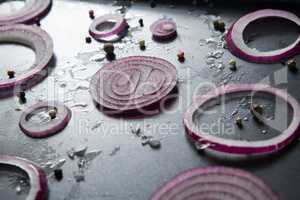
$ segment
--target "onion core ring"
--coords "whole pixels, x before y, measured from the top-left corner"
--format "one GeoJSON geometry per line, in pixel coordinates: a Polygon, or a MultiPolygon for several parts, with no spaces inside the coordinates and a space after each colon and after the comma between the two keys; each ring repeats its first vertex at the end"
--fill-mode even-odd
{"type": "Polygon", "coordinates": [[[285,59],[292,57],[296,55],[300,52],[300,35],[294,43],[289,46],[282,49],[277,50],[273,51],[261,52],[255,49],[248,47],[243,38],[243,33],[248,25],[256,20],[273,17],[283,18],[291,21],[300,26],[300,18],[292,13],[285,11],[280,10],[264,9],[266,10],[261,10],[245,15],[232,25],[228,32],[226,36],[226,40],[228,48],[234,55],[241,58],[252,62],[261,63],[270,63],[279,62],[285,59]]]}
{"type": "Polygon", "coordinates": [[[201,144],[211,144],[208,148],[221,152],[227,153],[248,155],[263,154],[271,153],[279,151],[287,145],[298,136],[300,128],[300,107],[297,101],[291,96],[284,91],[279,89],[274,88],[270,86],[261,84],[239,84],[237,85],[231,85],[223,86],[196,99],[193,104],[189,107],[184,116],[184,125],[185,125],[187,134],[193,139],[201,144]],[[235,93],[239,93],[242,92],[264,92],[273,95],[280,98],[286,102],[292,107],[293,111],[293,118],[289,127],[280,134],[280,135],[270,139],[262,141],[238,141],[230,139],[224,139],[199,131],[195,125],[193,121],[193,114],[202,106],[207,102],[211,100],[216,99],[224,95],[235,93]]]}
{"type": "Polygon", "coordinates": [[[31,162],[25,159],[17,157],[9,156],[1,156],[0,154],[0,165],[14,166],[24,171],[28,176],[30,180],[30,186],[31,188],[27,197],[26,200],[46,200],[47,198],[48,192],[47,179],[45,174],[42,169],[41,169],[31,162]]]}

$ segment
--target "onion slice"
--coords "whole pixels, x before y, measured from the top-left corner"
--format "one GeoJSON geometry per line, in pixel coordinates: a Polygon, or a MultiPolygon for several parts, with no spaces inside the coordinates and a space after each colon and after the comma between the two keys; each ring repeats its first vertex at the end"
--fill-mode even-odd
{"type": "Polygon", "coordinates": [[[199,168],[190,170],[179,175],[174,178],[158,190],[149,200],[204,200],[211,199],[234,200],[278,200],[279,198],[271,189],[270,187],[265,184],[263,180],[243,170],[225,167],[209,167],[205,168],[199,168]]]}
{"type": "Polygon", "coordinates": [[[27,135],[34,138],[42,138],[51,136],[59,132],[65,128],[71,118],[71,113],[70,109],[63,105],[57,102],[40,102],[30,107],[22,113],[20,120],[19,125],[22,131],[27,135]],[[56,110],[56,117],[52,120],[48,114],[48,110],[56,110]],[[39,122],[32,120],[32,117],[39,115],[45,121],[39,122]]]}
{"type": "Polygon", "coordinates": [[[99,17],[94,20],[90,26],[89,31],[90,35],[96,40],[101,41],[114,41],[119,39],[123,37],[129,26],[127,22],[122,15],[116,14],[107,14],[99,17]],[[114,24],[109,30],[98,30],[98,27],[102,25],[108,24],[113,23],[115,23],[114,24]]]}
{"type": "Polygon", "coordinates": [[[150,31],[151,31],[153,35],[153,39],[157,41],[161,41],[162,42],[172,40],[176,38],[177,36],[177,28],[176,23],[171,19],[165,18],[155,21],[150,27],[150,31]]]}
{"type": "Polygon", "coordinates": [[[209,93],[198,97],[192,104],[188,109],[184,115],[184,125],[185,125],[187,134],[197,143],[202,145],[209,144],[208,148],[219,152],[235,154],[242,155],[255,155],[272,153],[276,152],[280,150],[286,146],[298,136],[300,128],[300,107],[298,103],[294,98],[284,91],[279,89],[274,88],[268,85],[258,84],[238,84],[236,85],[229,85],[220,87],[209,93]],[[288,128],[279,135],[270,139],[265,140],[261,141],[241,141],[230,139],[225,139],[206,133],[200,131],[196,126],[193,121],[193,116],[195,112],[205,104],[212,100],[217,99],[224,95],[233,94],[242,92],[261,92],[273,95],[281,99],[291,106],[293,110],[293,118],[288,128]]]}
{"type": "Polygon", "coordinates": [[[26,200],[46,200],[48,195],[47,177],[46,176],[42,169],[38,167],[33,163],[25,159],[17,157],[0,155],[0,165],[3,165],[9,167],[14,166],[20,169],[25,172],[28,176],[30,180],[30,188],[31,188],[27,197],[26,200]]]}
{"type": "Polygon", "coordinates": [[[47,14],[47,13],[50,9],[52,2],[52,0],[26,0],[23,8],[16,12],[8,15],[0,15],[0,26],[6,25],[23,23],[30,24],[40,20],[43,16],[47,14]]]}
{"type": "Polygon", "coordinates": [[[22,89],[27,89],[31,87],[40,81],[48,74],[47,67],[51,60],[53,55],[53,42],[50,36],[44,31],[38,27],[32,26],[22,25],[18,25],[14,25],[4,26],[0,27],[0,42],[7,42],[20,43],[30,47],[35,51],[36,57],[35,61],[28,71],[20,75],[16,75],[16,78],[13,79],[3,80],[0,81],[0,97],[5,97],[13,95],[17,90],[22,89]]]}
{"type": "Polygon", "coordinates": [[[122,111],[132,111],[147,107],[156,103],[165,97],[175,88],[177,81],[177,72],[175,66],[165,60],[156,57],[140,56],[133,56],[120,59],[111,63],[105,64],[92,78],[90,86],[90,91],[94,100],[103,107],[113,110],[122,111]]]}
{"type": "Polygon", "coordinates": [[[285,48],[273,51],[261,52],[255,49],[248,47],[243,38],[243,33],[248,25],[256,20],[273,17],[282,18],[289,20],[300,26],[300,18],[292,13],[286,11],[269,9],[263,9],[265,10],[260,10],[246,15],[241,18],[232,25],[228,32],[226,36],[226,40],[228,48],[234,55],[243,59],[251,62],[262,63],[270,63],[279,62],[283,60],[294,56],[300,53],[300,35],[294,43],[285,48]]]}

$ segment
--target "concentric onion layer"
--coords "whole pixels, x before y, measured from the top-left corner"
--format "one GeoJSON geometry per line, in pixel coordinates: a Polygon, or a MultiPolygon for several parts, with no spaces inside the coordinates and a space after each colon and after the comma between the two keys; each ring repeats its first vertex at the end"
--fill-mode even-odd
{"type": "Polygon", "coordinates": [[[48,74],[47,67],[49,64],[53,55],[53,42],[50,36],[44,31],[38,27],[32,26],[22,25],[14,25],[4,26],[0,27],[0,42],[6,42],[19,43],[28,46],[34,50],[36,55],[34,64],[30,68],[28,71],[20,75],[16,74],[16,78],[5,80],[0,80],[0,97],[4,97],[12,95],[21,89],[26,89],[34,85],[43,79],[48,74]]]}
{"type": "Polygon", "coordinates": [[[135,56],[133,57],[126,57],[105,65],[92,77],[90,88],[91,95],[95,101],[104,107],[112,110],[125,111],[135,110],[146,107],[158,102],[172,91],[176,85],[177,81],[176,69],[172,64],[165,60],[159,58],[140,56],[135,56]]]}
{"type": "Polygon", "coordinates": [[[248,47],[243,38],[244,31],[248,25],[256,20],[273,17],[282,18],[289,20],[300,26],[300,18],[292,13],[285,11],[280,10],[264,9],[266,10],[261,10],[245,15],[232,25],[228,32],[226,36],[226,40],[228,48],[233,54],[240,58],[251,62],[262,63],[270,63],[279,62],[290,57],[297,55],[300,51],[300,35],[294,43],[285,48],[273,51],[261,52],[255,49],[248,47]]]}
{"type": "Polygon", "coordinates": [[[227,200],[279,200],[278,196],[259,178],[245,171],[237,169],[224,167],[210,167],[206,168],[199,168],[188,171],[177,176],[157,191],[149,200],[206,200],[210,199],[227,200]]]}
{"type": "Polygon", "coordinates": [[[90,35],[96,40],[100,41],[104,41],[117,40],[114,38],[117,38],[122,37],[124,33],[128,27],[128,23],[127,22],[122,15],[116,14],[105,14],[107,15],[103,15],[95,19],[90,26],[89,31],[90,35]],[[105,24],[106,23],[114,23],[114,25],[111,29],[102,31],[101,30],[97,30],[97,27],[105,24]]]}
{"type": "Polygon", "coordinates": [[[30,180],[30,190],[26,200],[46,200],[48,195],[47,177],[46,176],[42,169],[38,167],[33,163],[25,159],[17,157],[9,156],[1,156],[0,154],[0,165],[3,165],[9,167],[13,166],[18,168],[25,172],[28,176],[30,180]]]}
{"type": "Polygon", "coordinates": [[[0,26],[7,25],[23,23],[29,24],[40,20],[49,10],[51,6],[52,0],[26,0],[25,3],[24,7],[18,11],[9,15],[1,15],[0,13],[0,26]]]}
{"type": "Polygon", "coordinates": [[[177,27],[175,22],[171,19],[164,18],[156,21],[150,26],[150,29],[153,35],[153,39],[159,41],[166,41],[171,40],[176,38],[177,34],[177,27]]]}
{"type": "Polygon", "coordinates": [[[59,132],[65,128],[71,118],[71,112],[69,108],[62,104],[57,102],[40,102],[30,107],[22,113],[20,120],[19,125],[22,131],[27,135],[34,138],[42,138],[51,136],[59,132]],[[32,122],[31,117],[38,114],[40,110],[45,110],[46,113],[49,110],[55,110],[56,112],[56,116],[54,119],[50,119],[43,123],[32,122]]]}
{"type": "Polygon", "coordinates": [[[267,154],[276,152],[280,150],[292,142],[296,138],[298,137],[300,129],[300,107],[297,101],[291,96],[283,90],[277,89],[272,87],[268,85],[258,84],[237,84],[235,85],[229,85],[220,87],[209,93],[198,97],[187,110],[184,116],[184,123],[186,130],[187,134],[197,143],[202,144],[209,144],[209,148],[217,151],[226,153],[244,155],[248,155],[267,154]],[[224,139],[213,135],[208,133],[203,132],[197,128],[193,121],[193,117],[196,112],[200,109],[207,103],[213,100],[219,99],[223,96],[238,93],[243,93],[246,92],[250,92],[252,93],[261,92],[273,95],[287,103],[291,107],[293,111],[293,118],[288,128],[279,135],[270,139],[265,140],[261,141],[244,141],[229,139],[224,139]]]}

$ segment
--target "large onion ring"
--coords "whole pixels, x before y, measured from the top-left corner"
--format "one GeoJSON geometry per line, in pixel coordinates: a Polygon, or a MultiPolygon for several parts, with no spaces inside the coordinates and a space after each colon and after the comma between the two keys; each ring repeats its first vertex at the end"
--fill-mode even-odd
{"type": "Polygon", "coordinates": [[[51,136],[57,133],[65,128],[71,118],[71,112],[69,108],[57,102],[40,102],[30,107],[22,113],[20,120],[19,125],[22,131],[27,135],[34,138],[42,138],[51,136]],[[29,122],[30,118],[37,110],[42,109],[47,109],[49,108],[54,109],[57,111],[56,118],[49,121],[45,124],[38,124],[29,122]]]}
{"type": "Polygon", "coordinates": [[[0,26],[21,23],[33,23],[37,21],[45,15],[49,10],[51,6],[52,2],[52,0],[26,0],[25,3],[24,7],[15,13],[8,15],[0,16],[0,26]]]}
{"type": "Polygon", "coordinates": [[[298,103],[294,98],[284,91],[279,89],[274,88],[270,86],[261,84],[238,84],[236,85],[231,85],[223,86],[205,95],[201,96],[195,100],[193,104],[189,107],[184,116],[184,124],[188,135],[197,142],[201,144],[210,144],[208,148],[221,152],[228,153],[243,155],[254,155],[271,153],[279,151],[287,145],[297,137],[299,133],[300,129],[300,107],[298,103]],[[221,96],[234,93],[238,93],[241,92],[264,92],[273,95],[280,98],[289,104],[293,110],[293,118],[288,128],[281,133],[280,135],[270,139],[262,141],[240,141],[229,139],[224,139],[199,131],[193,122],[193,114],[202,106],[206,103],[221,96]]]}
{"type": "Polygon", "coordinates": [[[103,107],[113,110],[124,112],[129,111],[133,111],[150,106],[158,102],[168,95],[175,87],[177,82],[177,72],[175,66],[165,60],[156,57],[140,56],[134,56],[130,57],[126,57],[104,65],[92,78],[90,86],[90,92],[94,100],[103,107]],[[152,87],[147,93],[147,86],[152,87]]]}
{"type": "Polygon", "coordinates": [[[270,187],[265,184],[263,180],[243,170],[225,167],[209,167],[205,168],[198,168],[183,173],[175,177],[156,192],[149,200],[205,200],[209,199],[232,200],[279,200],[278,196],[274,193],[270,187]]]}
{"type": "Polygon", "coordinates": [[[95,19],[90,26],[89,31],[90,35],[96,40],[101,41],[108,41],[108,40],[116,35],[120,36],[121,37],[123,33],[128,27],[129,26],[127,22],[122,15],[116,14],[105,14],[107,15],[103,15],[95,19]],[[105,31],[101,31],[97,30],[97,27],[102,24],[109,23],[114,21],[115,25],[109,30],[105,31]]]}
{"type": "Polygon", "coordinates": [[[300,26],[300,18],[292,13],[285,11],[280,10],[264,9],[266,10],[261,10],[245,15],[232,25],[227,34],[226,38],[228,49],[236,56],[249,61],[259,63],[270,63],[279,62],[290,57],[297,55],[300,51],[300,35],[294,43],[287,47],[279,50],[265,52],[261,52],[255,49],[248,47],[243,38],[243,33],[246,28],[248,24],[260,19],[274,17],[283,18],[291,21],[300,26]]]}
{"type": "Polygon", "coordinates": [[[175,39],[177,35],[177,26],[175,22],[171,19],[165,18],[155,21],[150,27],[150,31],[151,31],[153,35],[153,39],[157,41],[161,41],[162,42],[170,40],[175,39]]]}
{"type": "Polygon", "coordinates": [[[30,186],[31,188],[27,197],[26,200],[46,200],[48,195],[47,177],[46,176],[42,169],[38,167],[33,163],[25,159],[17,157],[9,156],[4,156],[0,155],[0,165],[14,166],[24,171],[28,176],[30,180],[30,186]]]}
{"type": "Polygon", "coordinates": [[[22,87],[22,89],[26,89],[32,86],[42,80],[47,74],[47,67],[51,60],[53,55],[53,42],[50,36],[44,31],[38,27],[33,26],[21,25],[11,25],[0,27],[0,42],[11,42],[20,43],[28,46],[32,48],[35,52],[36,56],[35,63],[31,66],[31,70],[19,76],[14,79],[5,80],[0,82],[0,97],[4,97],[12,95],[14,91],[13,90],[19,87],[22,87]]]}

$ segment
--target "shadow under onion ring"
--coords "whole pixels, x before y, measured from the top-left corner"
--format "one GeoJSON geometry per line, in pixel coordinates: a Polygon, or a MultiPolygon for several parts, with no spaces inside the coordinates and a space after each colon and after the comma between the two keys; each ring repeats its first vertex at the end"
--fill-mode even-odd
{"type": "Polygon", "coordinates": [[[184,119],[183,121],[186,129],[186,133],[190,136],[192,140],[199,144],[205,145],[209,144],[208,148],[215,151],[220,152],[238,155],[244,155],[248,156],[253,155],[260,155],[273,153],[277,152],[285,147],[298,137],[300,129],[300,107],[297,101],[285,91],[272,87],[268,85],[260,84],[238,84],[234,85],[230,85],[222,86],[208,93],[198,97],[192,104],[188,109],[184,115],[184,119]],[[228,94],[240,93],[241,92],[261,92],[273,95],[281,99],[288,104],[293,110],[293,118],[288,128],[284,130],[281,134],[275,137],[266,140],[260,141],[239,141],[231,139],[225,139],[203,132],[197,128],[193,121],[193,117],[196,111],[207,103],[228,94]]]}
{"type": "Polygon", "coordinates": [[[233,24],[230,28],[225,38],[227,43],[227,46],[231,53],[240,58],[251,62],[260,63],[271,63],[280,62],[284,60],[294,56],[300,53],[300,35],[294,43],[285,48],[272,51],[262,52],[252,48],[248,47],[243,38],[243,33],[247,26],[251,23],[255,21],[260,19],[273,17],[282,18],[289,20],[300,26],[300,18],[292,13],[286,11],[269,9],[259,10],[260,11],[253,12],[242,17],[233,24]]]}
{"type": "Polygon", "coordinates": [[[30,183],[30,190],[26,200],[46,200],[48,196],[48,193],[47,178],[45,174],[42,169],[38,167],[33,163],[25,159],[17,157],[0,155],[0,165],[4,165],[9,167],[13,166],[18,168],[25,172],[28,175],[30,183]]]}
{"type": "Polygon", "coordinates": [[[238,169],[225,167],[207,167],[205,168],[196,168],[180,174],[167,183],[156,192],[152,196],[149,200],[204,200],[211,199],[234,200],[279,200],[279,198],[272,190],[269,186],[264,183],[264,181],[246,171],[238,169]]]}
{"type": "Polygon", "coordinates": [[[14,25],[4,26],[0,27],[0,43],[4,42],[8,42],[19,43],[28,46],[34,50],[35,54],[35,61],[28,71],[20,75],[16,75],[16,77],[12,79],[4,80],[0,80],[0,98],[11,96],[16,92],[20,90],[27,89],[40,82],[43,78],[47,76],[48,72],[47,68],[53,56],[53,42],[50,36],[45,31],[40,28],[35,26],[24,25],[18,24],[20,25],[14,25]]]}
{"type": "Polygon", "coordinates": [[[27,136],[35,138],[42,138],[49,137],[56,134],[62,130],[66,127],[70,119],[72,114],[70,109],[64,105],[58,102],[40,102],[30,107],[22,113],[19,124],[20,129],[24,132],[27,136]],[[46,112],[50,109],[53,109],[57,111],[56,116],[53,120],[52,118],[51,120],[50,115],[48,119],[45,123],[38,123],[32,122],[30,121],[32,116],[36,115],[39,111],[42,112],[42,111],[46,112]]]}
{"type": "Polygon", "coordinates": [[[160,58],[145,56],[133,56],[129,57],[126,57],[104,65],[92,78],[90,85],[90,92],[95,102],[104,107],[113,110],[122,112],[139,110],[157,103],[169,94],[175,87],[177,83],[177,72],[175,66],[167,61],[160,58]]]}
{"type": "Polygon", "coordinates": [[[25,0],[25,4],[24,7],[14,13],[7,15],[1,15],[0,13],[0,26],[6,25],[17,24],[23,23],[28,24],[34,23],[38,21],[45,15],[46,15],[50,8],[52,3],[52,0],[25,0]]]}

